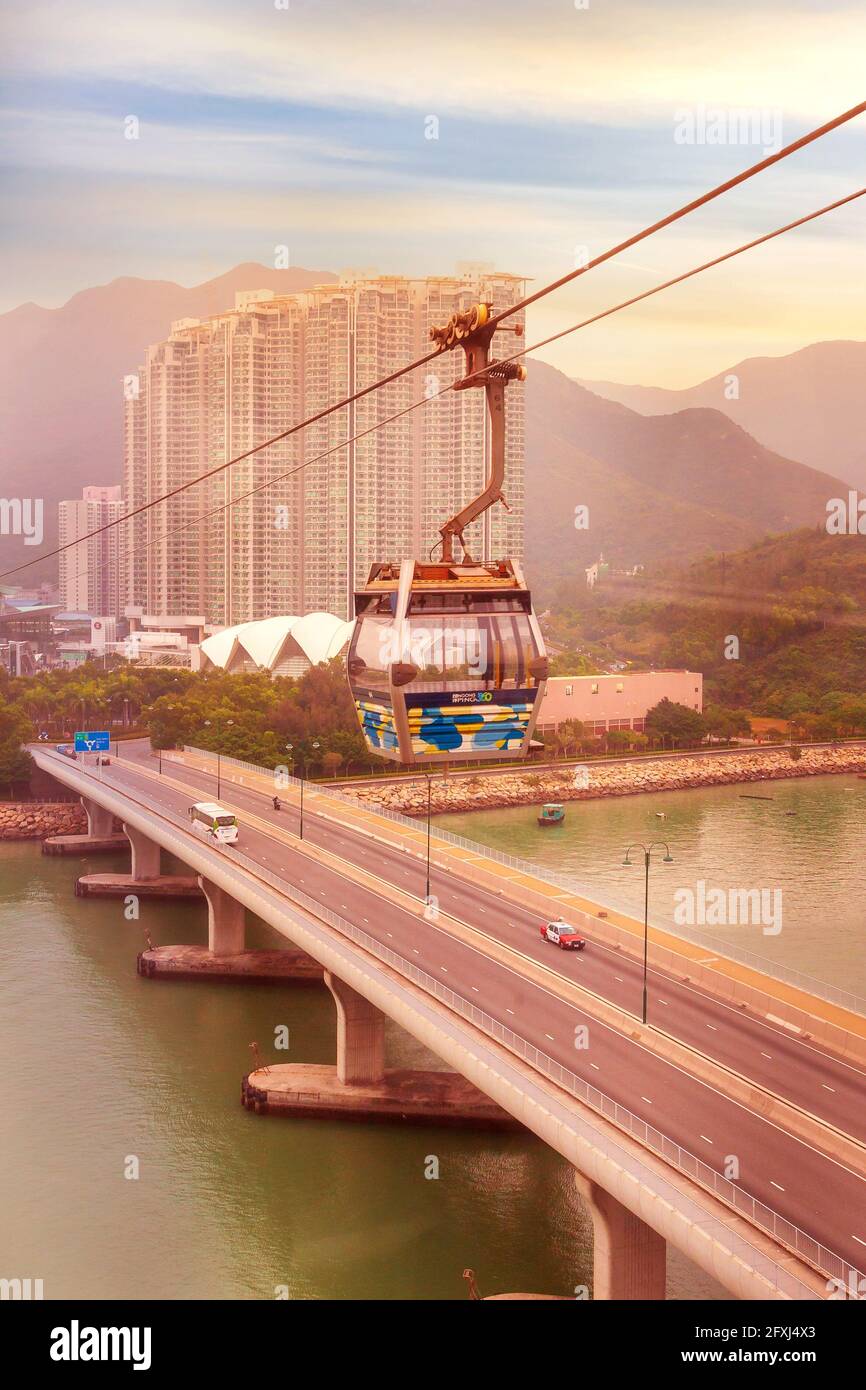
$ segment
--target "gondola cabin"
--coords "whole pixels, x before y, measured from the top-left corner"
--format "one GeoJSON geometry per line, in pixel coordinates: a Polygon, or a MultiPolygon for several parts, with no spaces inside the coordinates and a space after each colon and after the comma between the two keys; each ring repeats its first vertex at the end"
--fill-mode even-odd
{"type": "Polygon", "coordinates": [[[355,592],[355,623],[347,660],[349,684],[363,735],[370,750],[393,761],[416,765],[516,757],[527,753],[544,691],[548,665],[543,640],[520,567],[510,560],[487,563],[404,561],[374,565],[366,584],[355,592]]]}

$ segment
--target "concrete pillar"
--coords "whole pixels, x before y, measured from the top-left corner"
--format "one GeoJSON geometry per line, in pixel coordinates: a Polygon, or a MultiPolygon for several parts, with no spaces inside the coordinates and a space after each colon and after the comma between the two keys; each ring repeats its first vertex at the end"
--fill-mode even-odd
{"type": "Polygon", "coordinates": [[[109,810],[88,798],[80,797],[87,817],[89,837],[99,839],[113,836],[113,813],[109,810]]]}
{"type": "Polygon", "coordinates": [[[144,881],[160,878],[161,858],[161,846],[142,832],[124,823],[123,829],[129,840],[131,848],[131,876],[134,881],[144,881]]]}
{"type": "Polygon", "coordinates": [[[665,1299],[666,1244],[663,1238],[596,1183],[575,1171],[577,1189],[590,1209],[593,1221],[594,1243],[593,1296],[595,1300],[627,1300],[656,1301],[665,1299]]]}
{"type": "Polygon", "coordinates": [[[337,1076],[340,1083],[347,1085],[361,1085],[381,1082],[385,1075],[384,1056],[384,1014],[340,979],[326,969],[324,979],[334,998],[337,1016],[337,1076]]]}
{"type": "Polygon", "coordinates": [[[210,951],[214,957],[237,955],[245,950],[245,908],[241,902],[199,874],[198,883],[207,900],[208,908],[208,945],[210,951]]]}

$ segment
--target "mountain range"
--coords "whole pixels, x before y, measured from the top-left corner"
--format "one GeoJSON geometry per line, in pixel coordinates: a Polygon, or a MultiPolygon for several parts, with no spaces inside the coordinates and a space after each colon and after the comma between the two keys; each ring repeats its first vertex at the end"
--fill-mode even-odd
{"type": "Polygon", "coordinates": [[[620,403],[646,415],[670,414],[694,406],[721,410],[768,448],[816,468],[830,471],[866,491],[866,341],[817,342],[785,356],[749,358],[695,386],[679,390],[582,379],[580,383],[598,395],[620,403]]]}
{"type": "MultiPolygon", "coordinates": [[[[655,389],[595,383],[591,389],[532,359],[527,384],[526,533],[527,567],[532,581],[548,594],[566,577],[584,583],[583,569],[602,553],[616,565],[649,564],[741,548],[766,534],[823,522],[828,498],[845,494],[848,463],[858,450],[853,382],[866,363],[866,343],[820,343],[786,359],[757,359],[740,365],[740,401],[725,402],[717,377],[690,392],[653,393],[655,389]],[[801,441],[817,459],[820,421],[827,418],[819,391],[802,386],[810,362],[823,364],[817,376],[835,406],[823,470],[800,461],[805,449],[774,452],[767,434],[786,430],[786,416],[811,420],[798,428],[801,441]],[[733,418],[733,405],[760,415],[755,396],[767,397],[759,430],[733,418]],[[772,392],[760,384],[759,365],[776,363],[772,392]],[[575,528],[575,507],[588,507],[589,529],[575,528]],[[784,384],[784,363],[792,371],[789,399],[784,384]],[[604,398],[617,392],[634,394],[628,402],[604,398]]],[[[265,288],[291,293],[337,279],[330,271],[276,270],[252,262],[190,289],[170,282],[125,278],[79,293],[58,310],[26,304],[0,317],[0,495],[45,499],[45,548],[56,540],[56,502],[79,495],[84,484],[116,484],[122,477],[121,381],[138,367],[148,344],[162,340],[176,318],[207,316],[233,307],[235,291],[265,288]]],[[[0,537],[0,569],[30,558],[17,538],[0,537]]],[[[20,582],[54,577],[53,562],[27,570],[20,582]]]]}
{"type": "Polygon", "coordinates": [[[769,534],[824,523],[828,498],[845,495],[845,485],[839,479],[768,450],[719,410],[691,408],[660,416],[645,416],[618,403],[604,399],[544,363],[531,361],[527,386],[526,515],[526,565],[541,598],[551,593],[564,578],[584,582],[583,569],[603,554],[613,565],[626,568],[740,549],[769,534]],[[588,528],[575,527],[575,507],[588,507],[588,528]]]}
{"type": "MultiPolygon", "coordinates": [[[[298,269],[278,270],[250,262],[195,287],[128,277],[78,293],[60,308],[47,309],[28,302],[0,316],[0,496],[44,498],[45,549],[56,542],[58,501],[78,497],[86,484],[113,485],[122,481],[122,380],[140,366],[146,347],[166,338],[172,321],[186,317],[201,318],[233,308],[235,291],[264,288],[293,293],[337,279],[333,272],[298,269]]],[[[0,537],[0,569],[33,558],[17,538],[0,537]]],[[[55,561],[24,572],[19,582],[56,578],[55,561]]]]}

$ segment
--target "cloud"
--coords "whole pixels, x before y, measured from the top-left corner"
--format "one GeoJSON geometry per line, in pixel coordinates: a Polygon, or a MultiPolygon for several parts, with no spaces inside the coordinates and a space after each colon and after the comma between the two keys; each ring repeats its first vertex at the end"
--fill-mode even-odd
{"type": "MultiPolygon", "coordinates": [[[[598,252],[760,157],[760,148],[675,144],[676,110],[716,104],[782,111],[785,141],[861,99],[862,7],[831,0],[818,12],[809,0],[735,0],[721,7],[681,0],[591,0],[588,11],[561,0],[291,0],[287,12],[267,0],[149,0],[148,5],[33,0],[6,24],[6,252],[10,306],[25,299],[58,304],[82,286],[129,274],[195,283],[245,260],[271,262],[275,244],[289,244],[293,263],[337,270],[349,264],[376,265],[383,273],[446,274],[461,260],[482,259],[541,283],[571,268],[580,244],[598,252]],[[125,140],[122,120],[132,113],[142,122],[138,141],[125,140]],[[424,119],[439,115],[439,140],[424,140],[424,119]]],[[[788,350],[811,338],[858,336],[860,209],[847,209],[821,224],[551,348],[550,357],[573,374],[638,381],[688,369],[704,376],[751,352],[788,350]]],[[[533,311],[532,331],[537,337],[846,192],[861,181],[863,119],[627,254],[628,263],[588,277],[533,311]]]]}
{"type": "Polygon", "coordinates": [[[11,26],[11,69],[18,72],[138,82],[178,90],[356,108],[483,114],[489,119],[630,124],[636,119],[670,118],[675,107],[702,103],[781,108],[791,120],[825,117],[861,99],[864,18],[855,6],[822,4],[819,18],[814,7],[779,3],[727,5],[599,3],[580,11],[560,0],[468,5],[451,0],[428,3],[310,3],[294,0],[286,11],[269,4],[187,0],[183,7],[160,0],[141,6],[39,0],[11,26]],[[833,72],[832,92],[828,92],[827,71],[833,72]]]}

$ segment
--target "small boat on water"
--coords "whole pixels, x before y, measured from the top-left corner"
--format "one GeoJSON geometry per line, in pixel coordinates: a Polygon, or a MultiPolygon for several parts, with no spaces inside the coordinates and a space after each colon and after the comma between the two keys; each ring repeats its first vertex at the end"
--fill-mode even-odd
{"type": "Polygon", "coordinates": [[[558,803],[546,803],[542,807],[537,819],[539,826],[551,826],[560,824],[564,821],[565,815],[565,811],[563,805],[558,803]]]}

